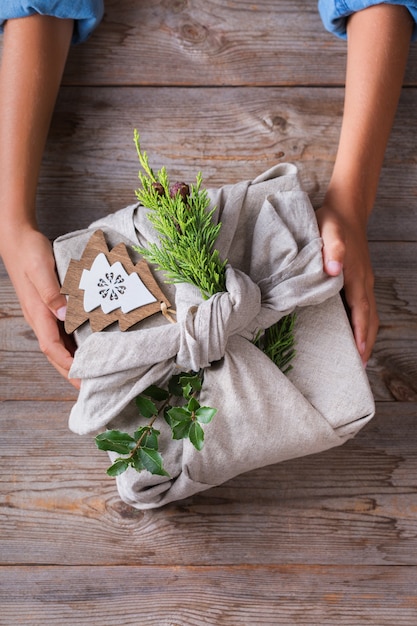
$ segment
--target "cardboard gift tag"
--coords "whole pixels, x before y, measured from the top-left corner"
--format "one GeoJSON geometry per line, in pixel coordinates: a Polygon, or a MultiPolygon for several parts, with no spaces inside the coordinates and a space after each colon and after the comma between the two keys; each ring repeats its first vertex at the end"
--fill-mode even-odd
{"type": "Polygon", "coordinates": [[[61,290],[68,298],[67,312],[65,322],[66,333],[71,333],[88,320],[93,332],[100,331],[118,320],[120,330],[124,331],[145,318],[158,312],[166,312],[171,305],[156,282],[146,261],[142,258],[135,266],[132,262],[125,245],[120,243],[109,251],[103,231],[97,230],[91,236],[80,260],[71,259],[61,290]]]}

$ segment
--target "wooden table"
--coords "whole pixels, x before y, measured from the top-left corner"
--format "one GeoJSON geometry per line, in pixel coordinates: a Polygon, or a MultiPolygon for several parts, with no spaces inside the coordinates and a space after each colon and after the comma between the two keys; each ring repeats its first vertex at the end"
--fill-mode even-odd
{"type": "MultiPolygon", "coordinates": [[[[23,317],[4,268],[0,267],[0,559],[0,624],[41,626],[51,623],[73,626],[122,624],[166,626],[201,625],[339,625],[412,626],[417,624],[417,136],[417,50],[414,45],[369,229],[381,328],[368,371],[377,404],[377,416],[358,436],[340,449],[258,470],[182,503],[151,512],[138,512],[120,502],[113,479],[106,477],[107,457],[96,449],[92,437],[76,437],[67,428],[67,417],[77,394],[47,363],[23,317]]],[[[87,44],[72,48],[47,145],[38,200],[40,225],[50,238],[88,225],[93,220],[135,201],[138,167],[132,131],[137,128],[156,168],[166,164],[173,178],[191,180],[201,168],[207,187],[253,177],[282,159],[296,163],[315,207],[320,206],[335,156],[343,104],[345,43],[324,32],[314,2],[274,0],[227,2],[220,0],[108,0],[104,21],[87,44]]]]}

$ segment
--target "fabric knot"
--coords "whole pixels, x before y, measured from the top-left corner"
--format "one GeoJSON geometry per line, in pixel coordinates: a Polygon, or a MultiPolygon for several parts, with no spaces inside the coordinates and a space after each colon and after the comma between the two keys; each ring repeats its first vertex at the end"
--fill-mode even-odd
{"type": "Polygon", "coordinates": [[[214,294],[209,300],[204,301],[194,288],[187,285],[178,285],[177,290],[177,317],[180,327],[180,344],[177,356],[177,366],[182,369],[196,371],[202,368],[208,367],[211,363],[219,360],[224,356],[228,339],[231,335],[238,334],[248,337],[253,335],[254,329],[252,323],[261,310],[261,292],[257,284],[252,281],[250,277],[241,271],[228,266],[226,270],[226,292],[214,294]]]}

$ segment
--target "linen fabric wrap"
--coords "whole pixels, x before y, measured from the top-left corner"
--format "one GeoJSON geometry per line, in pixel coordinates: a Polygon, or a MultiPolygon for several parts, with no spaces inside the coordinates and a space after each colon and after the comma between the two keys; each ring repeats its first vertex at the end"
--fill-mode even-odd
{"type": "MultiPolygon", "coordinates": [[[[78,347],[69,376],[82,379],[79,397],[70,414],[69,425],[76,434],[95,433],[105,428],[116,428],[133,433],[141,423],[133,399],[152,383],[163,387],[174,373],[205,368],[203,388],[199,400],[202,406],[216,407],[218,411],[211,423],[205,426],[205,443],[202,451],[197,451],[188,440],[173,440],[168,426],[162,418],[154,425],[161,431],[160,448],[169,477],[155,476],[146,471],[138,472],[131,468],[116,478],[121,499],[139,509],[155,508],[185,498],[255,468],[314,453],[342,444],[370,420],[374,413],[374,402],[339,293],[343,279],[325,276],[322,267],[322,244],[314,212],[307,195],[301,188],[296,167],[291,164],[279,164],[255,179],[209,191],[215,219],[223,223],[216,245],[222,257],[228,259],[226,278],[227,291],[204,301],[196,288],[186,284],[166,285],[162,273],[153,271],[158,283],[177,310],[177,324],[171,324],[160,314],[153,315],[123,333],[115,323],[107,331],[92,333],[87,322],[75,334],[78,347]],[[295,330],[296,350],[292,371],[285,376],[270,359],[251,342],[255,334],[296,309],[297,318],[295,330]]],[[[59,276],[63,280],[71,258],[79,259],[92,233],[98,229],[103,230],[110,248],[120,243],[145,245],[159,240],[147,216],[149,210],[136,204],[96,221],[87,229],[71,233],[56,240],[54,247],[59,276]]],[[[109,453],[112,460],[119,455],[109,453]]]]}

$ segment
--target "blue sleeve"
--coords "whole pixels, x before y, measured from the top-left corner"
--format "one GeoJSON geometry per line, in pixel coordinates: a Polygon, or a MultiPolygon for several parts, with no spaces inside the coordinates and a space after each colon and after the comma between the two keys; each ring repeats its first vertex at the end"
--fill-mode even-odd
{"type": "Polygon", "coordinates": [[[324,25],[327,30],[340,37],[346,39],[346,20],[351,14],[374,5],[381,4],[392,4],[405,6],[410,13],[414,21],[414,26],[412,40],[417,39],[417,0],[387,0],[389,1],[379,0],[318,0],[318,7],[324,25]]]}
{"type": "Polygon", "coordinates": [[[64,19],[74,19],[75,22],[72,43],[79,43],[87,39],[103,17],[104,9],[103,0],[1,0],[0,5],[0,32],[3,28],[4,24],[7,19],[19,18],[29,16],[37,13],[42,15],[46,15],[64,19]]]}

